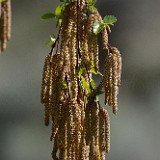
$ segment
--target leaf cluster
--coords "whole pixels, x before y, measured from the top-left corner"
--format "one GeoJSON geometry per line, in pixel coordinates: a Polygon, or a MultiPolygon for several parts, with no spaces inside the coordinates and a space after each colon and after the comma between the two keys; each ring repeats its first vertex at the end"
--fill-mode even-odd
{"type": "Polygon", "coordinates": [[[61,26],[62,20],[63,12],[66,6],[69,5],[70,1],[71,0],[60,0],[60,2],[64,2],[63,3],[56,7],[55,11],[53,12],[46,13],[41,16],[41,18],[42,20],[51,19],[53,18],[58,19],[57,24],[56,26],[59,27],[57,26],[61,26]]]}
{"type": "Polygon", "coordinates": [[[93,32],[97,35],[104,29],[106,28],[106,30],[107,28],[110,33],[111,31],[111,30],[110,26],[114,26],[114,23],[117,22],[117,18],[116,17],[112,15],[107,15],[109,16],[105,16],[102,23],[100,22],[96,22],[98,21],[94,22],[93,27],[93,32]]]}

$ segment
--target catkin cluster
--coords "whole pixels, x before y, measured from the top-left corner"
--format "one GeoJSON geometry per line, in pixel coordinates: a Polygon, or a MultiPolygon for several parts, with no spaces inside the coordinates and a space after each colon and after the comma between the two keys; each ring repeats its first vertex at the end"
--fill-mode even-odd
{"type": "MultiPolygon", "coordinates": [[[[97,94],[104,87],[105,91],[107,94],[106,102],[112,106],[116,106],[117,101],[114,99],[117,95],[117,87],[119,87],[120,81],[120,61],[119,59],[120,55],[116,48],[111,48],[111,54],[115,56],[108,60],[105,71],[105,75],[99,86],[95,88],[91,85],[92,77],[92,70],[97,72],[99,68],[99,50],[97,37],[93,32],[93,25],[96,21],[100,22],[103,20],[97,10],[88,14],[88,0],[71,0],[69,4],[65,6],[63,13],[62,26],[61,24],[58,38],[53,46],[57,48],[55,52],[53,48],[45,60],[43,72],[41,95],[41,102],[45,107],[45,125],[49,125],[51,120],[52,130],[50,139],[54,141],[52,155],[53,160],[105,160],[105,153],[110,151],[110,124],[108,112],[104,107],[101,107],[99,102],[97,99],[97,94]],[[112,94],[108,95],[108,88],[112,88],[112,94]],[[108,97],[112,97],[112,104],[108,103],[108,97]]],[[[105,28],[102,32],[102,41],[104,49],[108,49],[108,36],[105,28]]]]}
{"type": "Polygon", "coordinates": [[[3,2],[0,2],[0,44],[1,44],[0,48],[0,52],[4,51],[5,47],[6,49],[7,42],[10,38],[11,24],[11,6],[10,2],[11,4],[10,0],[7,0],[3,2]]]}

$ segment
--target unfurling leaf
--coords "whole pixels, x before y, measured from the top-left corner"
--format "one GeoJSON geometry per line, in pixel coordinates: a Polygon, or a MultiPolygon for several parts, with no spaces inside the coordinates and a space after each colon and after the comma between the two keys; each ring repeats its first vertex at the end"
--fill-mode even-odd
{"type": "Polygon", "coordinates": [[[65,8],[65,4],[62,4],[58,6],[55,10],[55,15],[57,15],[57,16],[61,15],[63,11],[65,8]]]}
{"type": "Polygon", "coordinates": [[[56,18],[56,15],[53,13],[45,13],[45,14],[41,16],[41,18],[42,20],[47,19],[56,18]]]}
{"type": "Polygon", "coordinates": [[[113,25],[113,23],[117,22],[117,18],[116,17],[112,15],[107,15],[109,16],[105,16],[103,20],[104,23],[109,25],[113,25]]]}
{"type": "Polygon", "coordinates": [[[50,37],[52,43],[55,42],[56,38],[54,34],[51,34],[50,37]]]}
{"type": "Polygon", "coordinates": [[[94,22],[93,27],[93,32],[97,35],[101,32],[104,27],[104,25],[102,23],[98,22],[94,22]]]}

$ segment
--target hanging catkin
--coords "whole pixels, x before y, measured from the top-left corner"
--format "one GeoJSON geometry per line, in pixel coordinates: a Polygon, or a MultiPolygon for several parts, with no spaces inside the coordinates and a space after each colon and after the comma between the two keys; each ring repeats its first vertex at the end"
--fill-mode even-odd
{"type": "Polygon", "coordinates": [[[1,46],[0,48],[0,52],[4,51],[6,48],[7,42],[10,38],[11,26],[11,1],[9,0],[4,1],[0,2],[0,42],[1,46]]]}
{"type": "Polygon", "coordinates": [[[100,106],[100,102],[98,100],[98,94],[101,93],[104,87],[105,93],[105,103],[111,106],[115,115],[117,111],[117,97],[118,91],[121,81],[121,55],[117,48],[111,47],[108,43],[108,36],[106,28],[103,28],[101,32],[102,38],[102,48],[108,51],[105,61],[104,74],[102,81],[97,87],[95,86],[92,74],[99,74],[99,48],[97,35],[94,32],[94,22],[103,23],[103,20],[98,11],[89,9],[90,5],[90,1],[86,0],[72,0],[66,2],[62,9],[62,23],[60,26],[58,37],[52,45],[52,49],[48,56],[46,57],[44,65],[42,80],[41,102],[45,107],[45,125],[49,125],[49,121],[52,120],[52,131],[50,139],[53,140],[52,160],[105,160],[105,153],[110,151],[110,125],[109,116],[107,110],[100,106]],[[56,47],[56,52],[54,52],[54,47],[56,47]]]}
{"type": "Polygon", "coordinates": [[[111,47],[108,54],[106,56],[105,64],[104,79],[105,97],[105,103],[112,107],[114,115],[115,113],[116,115],[118,108],[117,97],[119,89],[119,88],[121,81],[121,76],[122,62],[121,55],[117,48],[113,47],[111,47]]]}

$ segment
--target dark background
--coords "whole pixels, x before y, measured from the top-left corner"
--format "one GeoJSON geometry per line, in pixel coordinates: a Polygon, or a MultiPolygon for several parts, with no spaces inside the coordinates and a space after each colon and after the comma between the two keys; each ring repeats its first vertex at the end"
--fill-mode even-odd
{"type": "MultiPolygon", "coordinates": [[[[111,108],[107,107],[109,110],[111,122],[111,150],[108,156],[108,160],[160,160],[160,137],[160,115],[160,59],[160,0],[107,0],[98,0],[97,5],[101,14],[104,16],[107,14],[115,15],[119,20],[112,29],[112,34],[109,35],[110,39],[110,44],[119,48],[123,56],[123,66],[122,85],[120,89],[119,100],[119,108],[118,115],[114,116],[111,112],[111,108]]],[[[0,160],[47,160],[51,159],[52,142],[49,140],[51,128],[43,126],[43,107],[40,103],[41,75],[45,56],[49,53],[51,47],[45,47],[44,43],[49,40],[49,34],[58,32],[55,29],[55,21],[41,21],[40,16],[44,13],[53,11],[58,4],[58,0],[35,0],[31,1],[25,0],[12,0],[12,36],[4,53],[0,55],[0,160]]],[[[105,53],[100,52],[100,64],[103,64],[103,58],[105,53]]],[[[101,97],[101,103],[103,104],[103,97],[101,97]]]]}

